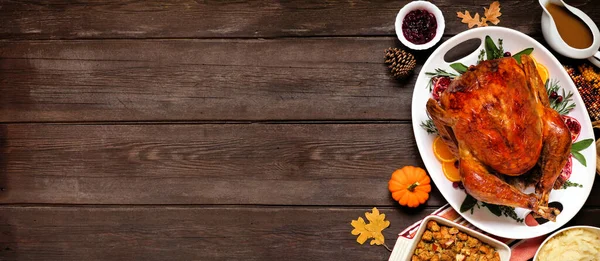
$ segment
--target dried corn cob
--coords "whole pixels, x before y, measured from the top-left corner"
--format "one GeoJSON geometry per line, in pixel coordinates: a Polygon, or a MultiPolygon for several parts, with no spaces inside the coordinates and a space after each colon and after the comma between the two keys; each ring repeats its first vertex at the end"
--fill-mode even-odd
{"type": "Polygon", "coordinates": [[[586,64],[579,65],[576,69],[572,67],[564,66],[567,72],[575,84],[587,108],[590,118],[594,121],[600,120],[600,76],[590,64],[584,63],[586,64]]]}

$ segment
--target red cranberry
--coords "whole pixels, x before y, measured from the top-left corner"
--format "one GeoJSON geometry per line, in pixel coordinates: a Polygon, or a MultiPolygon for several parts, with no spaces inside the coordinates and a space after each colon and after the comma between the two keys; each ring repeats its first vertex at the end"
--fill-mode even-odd
{"type": "Polygon", "coordinates": [[[560,103],[563,101],[563,97],[562,96],[558,96],[556,99],[557,102],[560,103]]]}
{"type": "Polygon", "coordinates": [[[406,15],[403,21],[402,28],[403,34],[406,39],[412,43],[417,44],[423,44],[428,42],[434,38],[436,34],[437,27],[437,23],[436,19],[434,15],[425,10],[413,10],[406,15]]]}
{"type": "Polygon", "coordinates": [[[459,182],[453,182],[452,184],[453,188],[458,189],[456,188],[463,189],[464,191],[464,187],[462,183],[463,182],[458,181],[459,182]]]}
{"type": "Polygon", "coordinates": [[[553,92],[550,94],[550,98],[552,99],[556,99],[558,96],[559,95],[555,92],[553,92]]]}
{"type": "Polygon", "coordinates": [[[505,57],[511,57],[512,56],[510,52],[506,52],[502,55],[505,57]]]}

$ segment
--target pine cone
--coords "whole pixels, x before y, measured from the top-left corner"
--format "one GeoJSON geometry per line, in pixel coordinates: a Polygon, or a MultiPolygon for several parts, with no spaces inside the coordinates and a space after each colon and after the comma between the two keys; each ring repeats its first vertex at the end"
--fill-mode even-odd
{"type": "Polygon", "coordinates": [[[403,79],[409,76],[413,71],[416,66],[416,60],[412,54],[400,49],[396,48],[387,48],[385,56],[385,62],[388,66],[391,71],[392,75],[397,79],[403,79]]]}

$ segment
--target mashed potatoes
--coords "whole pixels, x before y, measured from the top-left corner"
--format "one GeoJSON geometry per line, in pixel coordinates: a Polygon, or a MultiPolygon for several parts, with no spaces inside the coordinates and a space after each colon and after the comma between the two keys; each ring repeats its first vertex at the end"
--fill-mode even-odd
{"type": "Polygon", "coordinates": [[[547,241],[541,248],[536,261],[589,261],[600,260],[600,232],[591,229],[577,228],[564,231],[547,241]]]}

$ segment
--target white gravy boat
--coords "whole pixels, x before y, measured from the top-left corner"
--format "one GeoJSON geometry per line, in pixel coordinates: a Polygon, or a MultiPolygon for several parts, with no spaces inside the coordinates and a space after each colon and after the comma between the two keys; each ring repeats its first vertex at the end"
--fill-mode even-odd
{"type": "Polygon", "coordinates": [[[543,11],[541,19],[541,24],[543,35],[545,39],[552,49],[565,56],[576,59],[588,59],[598,66],[600,66],[600,61],[595,58],[596,57],[600,59],[600,52],[598,52],[600,45],[600,32],[597,26],[590,17],[580,10],[567,4],[562,0],[539,0],[539,3],[542,7],[543,11]],[[557,27],[546,6],[549,2],[550,3],[565,7],[569,11],[576,16],[580,18],[583,23],[587,25],[591,32],[593,37],[592,45],[587,48],[581,49],[573,48],[566,43],[559,34],[557,27]]]}

